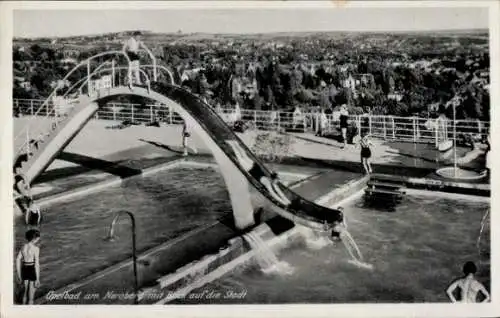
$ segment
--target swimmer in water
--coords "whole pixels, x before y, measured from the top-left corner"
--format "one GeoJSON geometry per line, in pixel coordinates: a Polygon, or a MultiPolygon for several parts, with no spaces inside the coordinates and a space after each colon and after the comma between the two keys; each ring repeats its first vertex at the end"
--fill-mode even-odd
{"type": "Polygon", "coordinates": [[[40,231],[33,229],[27,231],[25,236],[28,242],[22,248],[17,255],[16,264],[17,277],[19,281],[23,283],[24,290],[22,304],[33,304],[35,292],[40,285],[40,276],[39,253],[39,247],[35,245],[40,241],[40,231]]]}
{"type": "Polygon", "coordinates": [[[347,230],[347,225],[346,220],[343,214],[344,209],[342,207],[338,207],[339,215],[340,216],[339,221],[336,221],[331,224],[331,234],[330,239],[334,242],[342,242],[351,257],[351,262],[357,266],[368,269],[372,269],[373,267],[371,264],[364,262],[362,254],[354,240],[350,234],[347,230]]]}
{"type": "Polygon", "coordinates": [[[336,208],[339,212],[340,217],[340,221],[336,221],[332,223],[331,228],[331,240],[335,242],[341,241],[343,237],[343,235],[347,229],[347,225],[343,216],[344,209],[341,207],[336,208]]]}
{"type": "Polygon", "coordinates": [[[469,261],[464,264],[463,269],[464,277],[457,280],[452,283],[448,288],[446,292],[448,296],[453,303],[461,302],[462,303],[476,303],[479,292],[483,294],[485,298],[482,302],[488,302],[490,299],[490,295],[486,289],[474,276],[477,271],[476,265],[473,262],[469,261]],[[461,291],[461,299],[457,300],[452,293],[459,287],[461,291]]]}
{"type": "Polygon", "coordinates": [[[286,206],[290,206],[291,202],[282,191],[280,187],[278,178],[276,173],[273,173],[270,178],[266,176],[264,172],[259,165],[254,162],[241,147],[236,140],[226,140],[226,143],[231,146],[241,167],[261,183],[265,186],[268,191],[277,201],[286,206]]]}

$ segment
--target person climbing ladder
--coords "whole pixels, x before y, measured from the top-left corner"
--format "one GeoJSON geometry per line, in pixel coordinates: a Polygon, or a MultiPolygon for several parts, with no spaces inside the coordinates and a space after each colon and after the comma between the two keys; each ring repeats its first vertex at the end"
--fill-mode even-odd
{"type": "Polygon", "coordinates": [[[279,202],[285,206],[289,206],[291,202],[282,191],[280,187],[278,178],[276,173],[272,174],[271,178],[267,177],[261,167],[250,158],[248,156],[246,152],[242,148],[236,140],[226,140],[226,143],[230,145],[232,148],[241,167],[261,183],[265,186],[269,193],[279,202]]]}

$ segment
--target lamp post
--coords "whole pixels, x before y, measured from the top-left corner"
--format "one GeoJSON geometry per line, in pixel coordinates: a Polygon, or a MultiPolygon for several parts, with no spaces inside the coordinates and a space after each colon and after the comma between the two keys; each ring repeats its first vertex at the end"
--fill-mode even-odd
{"type": "Polygon", "coordinates": [[[456,143],[456,111],[457,103],[453,103],[452,105],[453,109],[453,134],[454,158],[454,176],[456,179],[457,175],[457,162],[456,143]]]}
{"type": "Polygon", "coordinates": [[[138,296],[139,292],[137,267],[136,244],[136,226],[134,214],[128,211],[120,211],[116,212],[109,230],[107,238],[111,241],[113,241],[115,236],[114,235],[114,227],[120,216],[124,214],[129,216],[131,220],[132,226],[132,246],[133,260],[134,282],[134,294],[135,292],[134,304],[138,304],[139,302],[138,296]]]}

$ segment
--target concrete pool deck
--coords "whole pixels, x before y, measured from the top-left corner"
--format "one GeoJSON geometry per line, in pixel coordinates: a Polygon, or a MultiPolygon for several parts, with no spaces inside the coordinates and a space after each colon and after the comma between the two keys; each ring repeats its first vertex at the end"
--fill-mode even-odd
{"type": "MultiPolygon", "coordinates": [[[[103,172],[112,175],[118,173],[134,173],[133,169],[144,169],[139,162],[149,162],[153,164],[160,164],[169,161],[171,156],[179,156],[181,152],[181,125],[171,125],[158,127],[134,126],[123,129],[110,129],[120,122],[100,120],[91,120],[59,156],[38,179],[35,183],[40,183],[55,177],[81,173],[90,171],[100,166],[110,166],[103,172]],[[82,170],[82,165],[89,167],[82,170]]],[[[421,170],[423,176],[437,169],[451,164],[451,158],[442,155],[429,144],[391,142],[375,139],[371,159],[375,172],[387,173],[387,167],[398,168],[388,170],[397,170],[403,167],[410,169],[421,170]]],[[[305,133],[293,133],[293,144],[289,153],[283,162],[291,161],[300,164],[309,163],[310,168],[315,166],[329,168],[329,163],[335,163],[338,167],[361,172],[362,168],[359,162],[359,149],[349,144],[345,149],[341,149],[341,144],[333,140],[319,137],[305,133]]],[[[200,138],[193,134],[192,143],[198,150],[199,155],[212,156],[200,138]]],[[[238,135],[247,146],[251,147],[260,131],[249,131],[238,135]]],[[[18,135],[27,124],[31,117],[14,118],[14,136],[18,135]]],[[[43,127],[49,125],[50,121],[44,118],[36,118],[32,121],[38,124],[32,130],[33,135],[37,132],[36,127],[43,127]]],[[[484,159],[480,158],[471,163],[461,165],[462,167],[479,169],[484,159]]],[[[14,141],[14,150],[21,146],[25,138],[20,138],[14,141]]],[[[459,158],[469,150],[459,147],[457,151],[459,158]]]]}

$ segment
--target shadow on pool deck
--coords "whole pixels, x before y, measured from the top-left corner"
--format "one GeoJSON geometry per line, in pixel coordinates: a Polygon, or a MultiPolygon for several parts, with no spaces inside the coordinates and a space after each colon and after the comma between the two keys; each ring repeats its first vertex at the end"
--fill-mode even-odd
{"type": "Polygon", "coordinates": [[[162,149],[167,150],[174,153],[183,154],[183,150],[182,147],[174,147],[161,143],[158,142],[141,139],[138,139],[141,141],[149,144],[162,149]]]}

